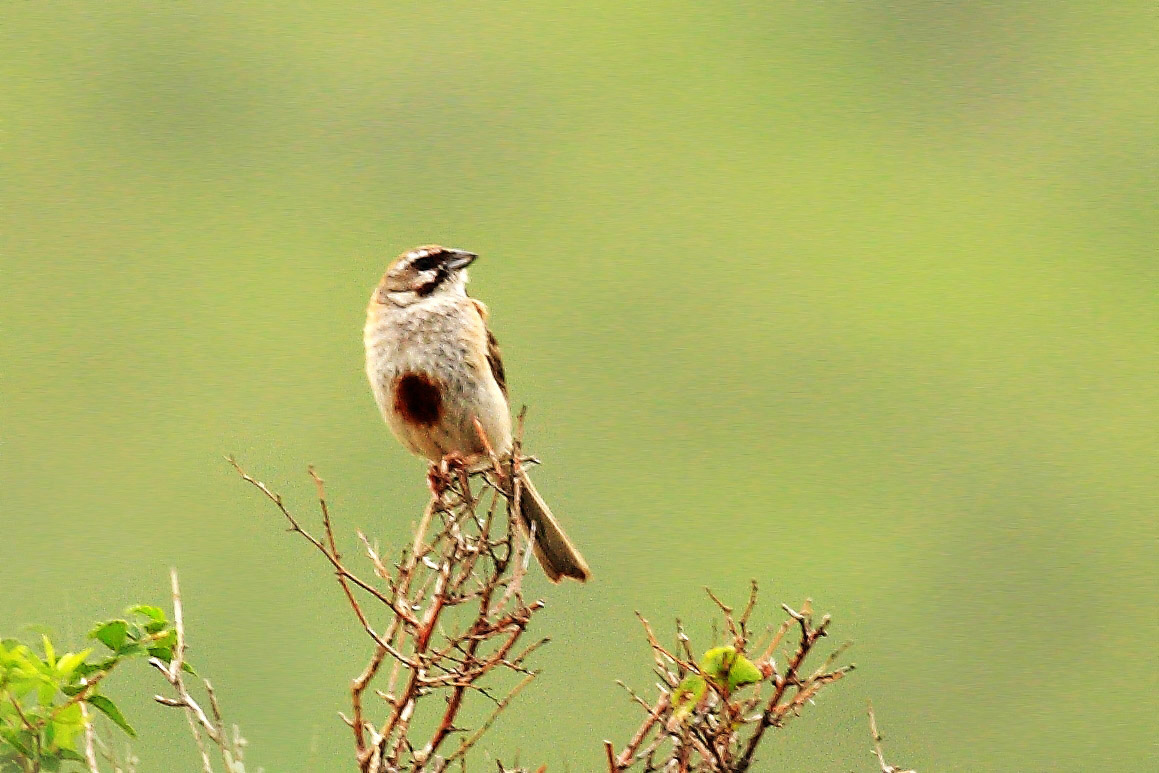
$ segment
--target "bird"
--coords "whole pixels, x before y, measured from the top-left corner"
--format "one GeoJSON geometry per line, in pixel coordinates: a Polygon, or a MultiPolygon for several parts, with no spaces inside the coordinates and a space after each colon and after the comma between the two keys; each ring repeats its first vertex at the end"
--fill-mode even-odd
{"type": "MultiPolygon", "coordinates": [[[[509,456],[514,445],[505,371],[496,339],[488,327],[488,307],[467,293],[468,268],[478,257],[476,253],[428,244],[400,254],[391,262],[371,295],[364,332],[367,376],[380,412],[395,436],[410,451],[437,465],[447,458],[474,460],[489,452],[479,429],[498,456],[509,456]]],[[[566,577],[585,583],[592,576],[589,567],[525,472],[515,465],[521,489],[518,523],[531,535],[533,552],[549,580],[556,584],[566,577]]]]}

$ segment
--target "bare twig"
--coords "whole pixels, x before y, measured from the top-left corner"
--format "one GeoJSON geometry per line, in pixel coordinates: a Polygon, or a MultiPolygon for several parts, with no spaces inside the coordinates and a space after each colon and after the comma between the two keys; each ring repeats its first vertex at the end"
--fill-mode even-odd
{"type": "Polygon", "coordinates": [[[532,681],[541,673],[537,671],[529,674],[512,689],[496,706],[488,718],[471,736],[464,740],[457,751],[446,758],[448,763],[464,756],[480,739],[490,728],[500,713],[505,710],[513,699],[532,681]]]}
{"type": "MultiPolygon", "coordinates": [[[[391,563],[362,532],[357,532],[373,571],[370,582],[355,575],[340,553],[323,481],[311,467],[323,529],[320,539],[305,530],[278,495],[229,459],[241,477],[273,503],[294,532],[321,553],[333,571],[354,616],[375,644],[364,667],[350,683],[351,713],[342,717],[352,730],[360,773],[443,773],[453,765],[466,771],[468,756],[508,706],[539,673],[525,663],[548,640],[520,643],[542,601],[527,602],[522,595],[532,541],[518,523],[522,464],[536,461],[522,455],[520,440],[501,458],[476,422],[485,455],[470,460],[449,456],[430,469],[427,480],[432,493],[407,547],[391,563]],[[496,704],[483,723],[464,727],[463,710],[471,694],[481,695],[496,704]],[[500,673],[523,674],[500,700],[492,694],[494,682],[500,673]],[[383,717],[372,721],[364,696],[369,689],[383,699],[383,717]],[[437,705],[429,723],[415,722],[421,706],[437,705]],[[443,751],[452,736],[462,733],[453,751],[443,751]]],[[[758,603],[758,586],[754,580],[739,615],[709,588],[704,589],[721,615],[726,646],[700,659],[679,620],[676,647],[662,645],[649,621],[638,613],[660,682],[656,700],[648,701],[626,688],[646,717],[622,748],[603,742],[608,773],[621,773],[637,767],[648,773],[742,773],[750,769],[767,731],[802,713],[824,688],[848,675],[853,665],[837,665],[845,647],[836,648],[816,668],[805,664],[831,625],[827,615],[815,622],[809,599],[797,610],[784,605],[786,619],[754,640],[751,623],[758,603]],[[776,650],[795,626],[799,634],[795,648],[781,657],[776,650]]],[[[171,705],[185,706],[195,732],[199,728],[216,745],[225,734],[213,699],[214,720],[207,718],[177,680],[171,705]]],[[[883,773],[913,773],[886,767],[877,745],[883,773]]],[[[235,742],[231,752],[240,759],[241,746],[235,742]]]]}
{"type": "Polygon", "coordinates": [[[97,761],[95,751],[96,736],[91,717],[86,704],[80,703],[82,719],[85,729],[85,735],[84,754],[86,765],[90,773],[101,773],[97,761]]]}
{"type": "Polygon", "coordinates": [[[171,572],[171,584],[176,640],[172,659],[167,663],[155,657],[149,659],[149,664],[158,670],[170,685],[176,697],[156,695],[153,700],[163,705],[182,709],[185,715],[200,756],[203,773],[213,773],[213,767],[205,739],[218,748],[226,773],[242,773],[245,767],[241,764],[239,750],[244,742],[236,728],[233,740],[226,733],[224,720],[216,694],[210,681],[202,679],[202,685],[208,697],[212,719],[206,713],[199,702],[189,693],[185,680],[187,642],[184,624],[184,610],[177,572],[174,568],[171,572]]]}
{"type": "Polygon", "coordinates": [[[364,581],[351,570],[338,550],[334,526],[321,477],[311,468],[323,525],[321,539],[309,533],[276,493],[229,460],[241,477],[271,501],[296,533],[312,545],[331,566],[354,617],[375,643],[365,667],[351,682],[351,712],[342,719],[351,727],[359,770],[363,773],[393,773],[397,771],[443,771],[452,762],[460,763],[536,673],[525,665],[527,658],[547,640],[519,646],[534,613],[543,607],[543,601],[526,602],[522,597],[523,557],[531,550],[516,525],[519,456],[517,448],[510,466],[496,455],[478,427],[489,454],[484,465],[448,456],[428,476],[432,494],[407,548],[393,565],[384,560],[363,533],[358,534],[373,569],[375,582],[364,581]],[[488,719],[473,729],[450,755],[441,750],[450,736],[465,731],[459,718],[470,692],[486,695],[497,704],[488,719]],[[420,705],[438,692],[446,696],[433,730],[421,738],[412,723],[420,705]],[[392,663],[384,690],[375,690],[386,702],[385,718],[371,722],[364,696],[378,681],[388,658],[392,663]],[[524,675],[502,699],[496,700],[482,683],[500,671],[524,675]],[[380,633],[371,622],[374,605],[386,612],[388,623],[380,633]],[[472,481],[481,478],[494,493],[491,500],[472,491],[472,481]],[[507,518],[495,518],[497,502],[506,504],[507,518]],[[447,620],[465,623],[454,628],[447,620]]]}
{"type": "Polygon", "coordinates": [[[879,732],[877,727],[876,718],[872,702],[868,703],[868,716],[871,735],[874,746],[874,752],[880,766],[881,773],[916,773],[916,770],[904,770],[900,767],[892,765],[887,763],[883,752],[882,743],[883,737],[879,732]]]}
{"type": "Polygon", "coordinates": [[[723,624],[731,639],[731,649],[715,651],[718,665],[703,671],[693,657],[693,649],[681,623],[677,621],[678,656],[659,643],[650,624],[638,613],[661,681],[659,698],[650,705],[629,689],[630,695],[648,714],[620,753],[608,752],[608,771],[619,773],[641,764],[644,771],[715,773],[738,773],[749,770],[767,728],[779,727],[802,710],[822,688],[844,677],[853,667],[835,665],[845,648],[836,648],[819,667],[806,672],[805,661],[829,626],[828,616],[815,625],[809,600],[799,612],[784,605],[787,616],[757,661],[747,661],[744,655],[751,645],[749,627],[757,602],[757,585],[753,581],[744,611],[736,618],[734,609],[708,588],[705,592],[723,617],[723,624]],[[788,657],[783,674],[779,673],[772,659],[777,646],[794,623],[800,629],[800,640],[794,653],[788,657]],[[735,669],[742,660],[749,663],[748,670],[773,686],[769,699],[760,698],[760,683],[748,690],[744,687],[753,677],[734,677],[735,669]],[[663,762],[656,757],[662,746],[668,749],[663,762]]]}

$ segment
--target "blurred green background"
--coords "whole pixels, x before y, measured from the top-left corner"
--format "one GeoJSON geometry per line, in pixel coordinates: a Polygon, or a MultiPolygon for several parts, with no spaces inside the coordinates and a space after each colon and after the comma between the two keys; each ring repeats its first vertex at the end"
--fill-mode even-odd
{"type": "MultiPolygon", "coordinates": [[[[548,462],[536,478],[597,572],[590,587],[534,585],[550,602],[537,630],[555,640],[538,661],[548,672],[495,727],[491,752],[572,772],[599,769],[603,737],[625,739],[639,717],[613,680],[652,684],[634,609],[660,622],[678,615],[707,630],[706,584],[739,601],[749,577],[761,579],[768,613],[808,595],[835,617],[835,641],[852,638],[859,670],[765,748],[760,770],[871,771],[864,701],[874,699],[893,759],[924,771],[1154,770],[1157,760],[1159,593],[1156,463],[1159,102],[1154,4],[1077,2],[594,3],[535,7],[490,3],[7,3],[0,6],[0,150],[3,162],[0,455],[0,628],[40,622],[80,641],[86,623],[136,601],[165,601],[169,565],[181,570],[196,664],[219,685],[225,707],[251,740],[250,759],[270,771],[351,770],[349,734],[335,716],[368,649],[327,569],[225,465],[229,452],[312,514],[307,462],[320,467],[350,547],[358,525],[397,548],[424,499],[423,464],[400,449],[379,419],[361,370],[364,303],[391,256],[418,243],[439,242],[480,252],[471,289],[491,306],[516,401],[530,404],[529,447],[548,462]]],[[[141,729],[142,772],[197,770],[182,719],[149,704],[153,681],[112,690],[141,729]]]]}

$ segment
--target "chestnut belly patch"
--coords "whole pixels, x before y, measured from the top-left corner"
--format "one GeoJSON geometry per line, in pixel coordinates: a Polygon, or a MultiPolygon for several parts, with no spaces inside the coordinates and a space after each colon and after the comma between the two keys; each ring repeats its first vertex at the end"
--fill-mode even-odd
{"type": "Polygon", "coordinates": [[[424,426],[432,426],[439,422],[443,414],[443,402],[441,385],[437,380],[425,373],[411,371],[401,375],[395,380],[393,404],[394,410],[408,423],[424,426]]]}

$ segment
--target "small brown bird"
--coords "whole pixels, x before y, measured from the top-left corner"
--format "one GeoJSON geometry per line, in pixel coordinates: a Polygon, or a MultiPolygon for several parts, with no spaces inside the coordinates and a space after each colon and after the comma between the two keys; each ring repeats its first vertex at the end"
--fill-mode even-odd
{"type": "MultiPolygon", "coordinates": [[[[367,374],[381,413],[395,435],[409,450],[437,464],[449,454],[471,459],[487,452],[474,423],[477,419],[490,443],[500,456],[511,454],[512,428],[504,370],[496,340],[487,326],[487,306],[466,294],[467,268],[478,256],[469,252],[432,245],[405,252],[392,262],[371,297],[364,334],[367,374]]],[[[585,560],[566,535],[525,473],[521,473],[521,523],[534,536],[533,551],[550,580],[557,583],[565,576],[584,582],[591,577],[585,560]]]]}

